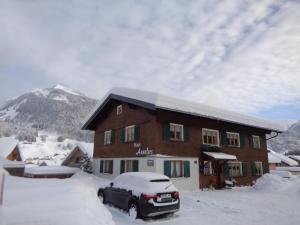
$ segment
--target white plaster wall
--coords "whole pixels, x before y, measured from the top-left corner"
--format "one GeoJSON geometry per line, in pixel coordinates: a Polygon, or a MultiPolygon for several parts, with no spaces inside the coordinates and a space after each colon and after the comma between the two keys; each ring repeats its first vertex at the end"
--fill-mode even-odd
{"type": "Polygon", "coordinates": [[[182,191],[185,190],[195,190],[199,189],[199,171],[198,158],[174,157],[138,157],[134,158],[106,158],[102,160],[114,160],[113,167],[113,174],[99,174],[100,168],[100,158],[94,158],[93,163],[93,172],[95,175],[103,178],[112,179],[120,174],[120,160],[139,160],[139,172],[155,172],[159,173],[164,174],[164,160],[177,160],[190,161],[190,177],[186,178],[185,177],[175,178],[171,178],[172,181],[177,188],[182,191]],[[154,160],[154,166],[147,166],[147,160],[154,160]]]}

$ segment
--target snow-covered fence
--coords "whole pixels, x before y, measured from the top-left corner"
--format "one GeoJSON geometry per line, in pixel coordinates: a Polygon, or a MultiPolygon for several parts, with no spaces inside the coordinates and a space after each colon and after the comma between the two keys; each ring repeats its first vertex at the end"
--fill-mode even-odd
{"type": "Polygon", "coordinates": [[[5,174],[5,172],[3,168],[1,166],[0,168],[0,207],[3,205],[4,191],[5,174]]]}

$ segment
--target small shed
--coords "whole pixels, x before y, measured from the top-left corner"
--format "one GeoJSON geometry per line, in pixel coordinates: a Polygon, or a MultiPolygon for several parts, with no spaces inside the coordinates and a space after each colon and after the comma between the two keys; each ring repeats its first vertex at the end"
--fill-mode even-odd
{"type": "Polygon", "coordinates": [[[64,178],[68,178],[72,176],[77,172],[80,172],[81,170],[77,168],[70,167],[64,166],[43,166],[31,165],[27,165],[25,168],[24,176],[30,178],[60,178],[60,179],[64,178]]]}
{"type": "Polygon", "coordinates": [[[64,166],[75,167],[79,168],[80,166],[80,161],[83,157],[85,153],[86,154],[92,159],[93,155],[93,151],[94,145],[93,143],[77,143],[77,144],[73,150],[69,153],[63,161],[61,165],[64,166]]]}
{"type": "Polygon", "coordinates": [[[18,140],[15,139],[10,137],[2,137],[4,138],[0,138],[0,165],[10,173],[10,175],[19,176],[23,176],[24,172],[25,163],[22,162],[21,155],[19,149],[18,140]]]}

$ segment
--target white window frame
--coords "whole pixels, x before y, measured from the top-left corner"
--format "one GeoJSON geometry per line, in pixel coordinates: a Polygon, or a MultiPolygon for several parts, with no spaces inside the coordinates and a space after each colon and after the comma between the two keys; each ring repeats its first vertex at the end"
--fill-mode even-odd
{"type": "Polygon", "coordinates": [[[117,108],[117,115],[123,114],[122,113],[122,105],[118,105],[117,108]]]}
{"type": "Polygon", "coordinates": [[[257,173],[254,175],[259,176],[263,175],[263,166],[262,161],[254,161],[255,166],[256,168],[254,169],[256,169],[258,164],[260,168],[258,169],[260,169],[260,173],[257,173]]]}
{"type": "Polygon", "coordinates": [[[125,129],[125,142],[131,142],[135,140],[135,125],[130,125],[132,126],[126,126],[125,129]],[[131,135],[131,137],[129,131],[131,129],[133,129],[133,131],[131,135]]]}
{"type": "Polygon", "coordinates": [[[174,130],[175,138],[172,138],[171,136],[170,140],[179,141],[184,141],[184,125],[180,124],[172,123],[170,123],[170,133],[171,131],[171,126],[174,126],[174,130]],[[176,136],[176,132],[175,128],[178,127],[180,127],[181,133],[180,131],[181,135],[180,139],[177,139],[176,136]]]}
{"type": "Polygon", "coordinates": [[[202,144],[212,146],[218,146],[219,148],[220,144],[220,137],[219,130],[210,129],[206,128],[202,128],[202,144]],[[204,133],[205,131],[212,132],[217,132],[217,144],[214,144],[204,143],[204,133]]]}
{"type": "Polygon", "coordinates": [[[239,177],[243,176],[242,162],[240,161],[228,161],[228,169],[229,177],[239,177]],[[233,171],[233,168],[232,167],[234,164],[239,166],[239,171],[237,172],[238,171],[233,171]]]}
{"type": "Polygon", "coordinates": [[[105,131],[104,134],[104,145],[108,145],[112,143],[112,130],[107,130],[109,131],[105,131]]]}
{"type": "Polygon", "coordinates": [[[260,143],[260,136],[256,135],[252,135],[252,145],[254,149],[260,149],[261,148],[260,143]],[[254,144],[254,139],[257,138],[258,138],[258,146],[257,148],[254,144]]]}
{"type": "Polygon", "coordinates": [[[238,145],[231,145],[229,141],[228,144],[228,146],[233,147],[240,147],[240,134],[235,132],[226,132],[226,136],[227,140],[228,138],[227,134],[232,135],[237,135],[238,145]]]}
{"type": "Polygon", "coordinates": [[[110,171],[109,172],[110,165],[110,161],[112,160],[103,160],[103,170],[102,174],[111,174],[109,173],[110,171]]]}
{"type": "Polygon", "coordinates": [[[207,161],[204,161],[203,164],[203,174],[206,176],[214,176],[215,174],[214,167],[213,169],[213,164],[211,160],[207,161]],[[205,166],[206,165],[208,165],[208,171],[206,171],[205,166]]]}

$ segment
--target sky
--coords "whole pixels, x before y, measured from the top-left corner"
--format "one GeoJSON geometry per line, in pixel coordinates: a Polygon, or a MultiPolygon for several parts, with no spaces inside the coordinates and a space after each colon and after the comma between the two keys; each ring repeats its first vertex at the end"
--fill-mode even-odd
{"type": "Polygon", "coordinates": [[[0,103],[36,88],[44,88],[60,84],[86,94],[91,97],[100,99],[111,87],[120,86],[152,91],[199,102],[222,108],[279,120],[300,119],[300,1],[262,0],[227,0],[222,1],[208,0],[182,0],[172,1],[144,0],[76,1],[0,0],[0,103]]]}

